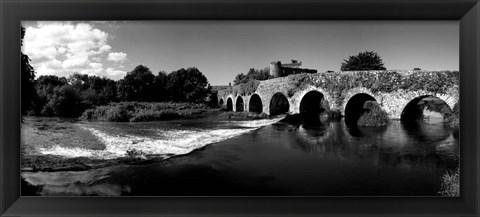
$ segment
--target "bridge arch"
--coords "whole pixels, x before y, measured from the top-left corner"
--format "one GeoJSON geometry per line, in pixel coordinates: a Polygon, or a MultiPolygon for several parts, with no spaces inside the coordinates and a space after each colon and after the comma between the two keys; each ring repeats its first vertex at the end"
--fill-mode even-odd
{"type": "Polygon", "coordinates": [[[328,103],[325,99],[324,94],[315,90],[313,90],[308,92],[304,95],[300,101],[299,108],[299,112],[302,119],[303,126],[320,126],[320,124],[328,118],[328,113],[326,112],[330,110],[328,103]]]}
{"type": "Polygon", "coordinates": [[[244,101],[242,97],[240,96],[238,96],[236,100],[235,106],[236,112],[243,112],[244,110],[244,101]]]}
{"type": "Polygon", "coordinates": [[[290,109],[290,104],[287,97],[282,93],[281,92],[277,92],[271,98],[269,107],[270,115],[276,115],[288,113],[290,109]]]}
{"type": "Polygon", "coordinates": [[[263,111],[263,106],[262,101],[259,95],[258,94],[254,94],[250,97],[248,105],[248,111],[251,112],[258,113],[262,113],[263,111]]]}
{"type": "Polygon", "coordinates": [[[377,101],[374,97],[369,94],[365,93],[358,93],[354,95],[346,102],[345,109],[344,114],[345,112],[345,123],[355,125],[361,116],[367,110],[364,107],[365,102],[370,101],[377,101]]]}
{"type": "Polygon", "coordinates": [[[328,107],[328,103],[324,98],[324,94],[318,91],[314,90],[307,92],[302,98],[300,102],[299,108],[299,112],[302,113],[321,113],[330,109],[328,107]]]}
{"type": "Polygon", "coordinates": [[[322,94],[323,96],[322,100],[322,104],[324,104],[324,108],[328,110],[331,110],[333,105],[335,104],[330,104],[335,102],[331,96],[333,94],[327,91],[326,91],[321,88],[314,85],[307,85],[307,86],[296,92],[291,98],[291,102],[292,106],[291,110],[292,114],[300,114],[301,112],[301,108],[300,110],[302,100],[308,93],[308,95],[313,94],[310,92],[317,92],[322,94]]]}
{"type": "Polygon", "coordinates": [[[223,106],[224,105],[224,101],[221,97],[218,103],[219,106],[223,106]]]}
{"type": "Polygon", "coordinates": [[[227,110],[229,111],[233,111],[233,101],[231,97],[228,97],[227,102],[227,110]]]}
{"type": "Polygon", "coordinates": [[[430,95],[422,95],[411,100],[406,104],[402,111],[400,118],[403,121],[409,121],[416,120],[420,119],[424,117],[424,112],[427,111],[433,112],[435,114],[440,114],[444,119],[452,114],[452,109],[446,101],[436,96],[430,95]]]}

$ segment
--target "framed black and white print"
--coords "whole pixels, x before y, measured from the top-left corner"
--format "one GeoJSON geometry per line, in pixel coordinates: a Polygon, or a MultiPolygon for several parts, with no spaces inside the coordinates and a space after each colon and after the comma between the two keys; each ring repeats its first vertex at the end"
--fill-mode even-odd
{"type": "Polygon", "coordinates": [[[131,1],[4,1],[0,5],[2,14],[1,55],[2,108],[1,113],[1,216],[23,216],[208,215],[421,215],[478,216],[478,78],[479,20],[480,10],[477,1],[318,1],[131,1]]]}

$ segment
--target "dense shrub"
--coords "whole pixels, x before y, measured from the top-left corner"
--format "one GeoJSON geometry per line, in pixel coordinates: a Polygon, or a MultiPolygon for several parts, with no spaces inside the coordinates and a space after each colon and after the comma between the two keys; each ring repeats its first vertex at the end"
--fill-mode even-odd
{"type": "Polygon", "coordinates": [[[448,171],[444,174],[442,178],[441,189],[439,192],[440,195],[445,196],[455,197],[460,196],[460,167],[457,167],[457,168],[454,172],[448,171]]]}
{"type": "Polygon", "coordinates": [[[230,111],[222,113],[220,117],[223,119],[238,120],[255,120],[269,118],[269,115],[266,114],[262,112],[260,114],[252,112],[237,112],[230,111]]]}
{"type": "Polygon", "coordinates": [[[252,68],[251,67],[249,71],[246,75],[242,73],[236,75],[234,82],[234,85],[238,85],[241,84],[246,83],[252,80],[267,80],[273,77],[270,74],[269,68],[260,69],[260,70],[252,68]]]}
{"type": "Polygon", "coordinates": [[[237,95],[241,95],[243,96],[253,94],[256,90],[261,81],[257,80],[250,80],[245,83],[241,83],[241,84],[234,87],[233,90],[234,94],[237,95]]]}
{"type": "Polygon", "coordinates": [[[137,122],[154,121],[169,120],[176,119],[182,117],[182,115],[177,111],[171,110],[171,109],[159,111],[155,111],[142,109],[137,113],[129,120],[132,122],[137,122]]]}
{"type": "Polygon", "coordinates": [[[82,115],[80,119],[87,120],[123,122],[128,121],[132,122],[155,121],[169,120],[176,119],[204,112],[208,110],[215,110],[204,104],[198,103],[157,103],[135,102],[120,102],[118,103],[113,103],[107,106],[99,106],[95,108],[86,110],[82,115]]]}
{"type": "Polygon", "coordinates": [[[460,116],[460,110],[459,103],[456,103],[453,108],[452,114],[446,118],[446,121],[450,127],[455,128],[459,128],[460,116]]]}
{"type": "Polygon", "coordinates": [[[127,110],[126,106],[122,105],[117,105],[113,107],[110,107],[106,112],[106,119],[107,121],[122,122],[128,122],[130,118],[129,112],[127,110]]]}
{"type": "Polygon", "coordinates": [[[358,126],[373,127],[385,126],[389,124],[391,122],[390,121],[386,112],[381,109],[381,108],[376,101],[366,101],[363,108],[368,110],[363,114],[361,115],[358,121],[358,126]]]}

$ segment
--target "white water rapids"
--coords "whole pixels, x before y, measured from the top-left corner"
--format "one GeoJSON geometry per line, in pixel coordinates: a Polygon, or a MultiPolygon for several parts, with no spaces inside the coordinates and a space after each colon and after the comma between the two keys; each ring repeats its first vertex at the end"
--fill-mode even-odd
{"type": "Polygon", "coordinates": [[[155,131],[160,136],[157,138],[125,134],[121,135],[113,135],[87,124],[76,124],[80,127],[88,131],[107,147],[102,150],[95,150],[76,147],[74,148],[68,147],[64,147],[57,145],[51,147],[38,149],[40,153],[46,155],[54,155],[69,158],[82,157],[86,157],[94,159],[113,159],[128,156],[127,151],[133,151],[142,155],[158,155],[169,156],[186,154],[194,150],[210,144],[215,143],[250,132],[264,126],[277,122],[282,118],[273,119],[246,121],[233,121],[229,122],[230,128],[210,129],[195,129],[189,130],[167,129],[159,129],[155,131]]]}

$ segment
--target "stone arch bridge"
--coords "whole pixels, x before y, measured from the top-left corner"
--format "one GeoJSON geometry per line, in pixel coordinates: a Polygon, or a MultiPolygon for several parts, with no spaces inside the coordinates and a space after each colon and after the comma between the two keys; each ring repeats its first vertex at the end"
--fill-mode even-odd
{"type": "Polygon", "coordinates": [[[218,91],[218,102],[220,106],[233,111],[245,111],[263,113],[270,115],[285,114],[298,114],[304,112],[335,111],[344,116],[353,110],[362,110],[365,101],[377,101],[380,106],[388,115],[392,119],[400,119],[405,112],[412,111],[409,106],[415,105],[424,98],[434,98],[440,100],[449,107],[450,111],[459,103],[459,71],[356,71],[354,72],[341,72],[306,74],[299,74],[262,81],[253,81],[218,91]]]}

